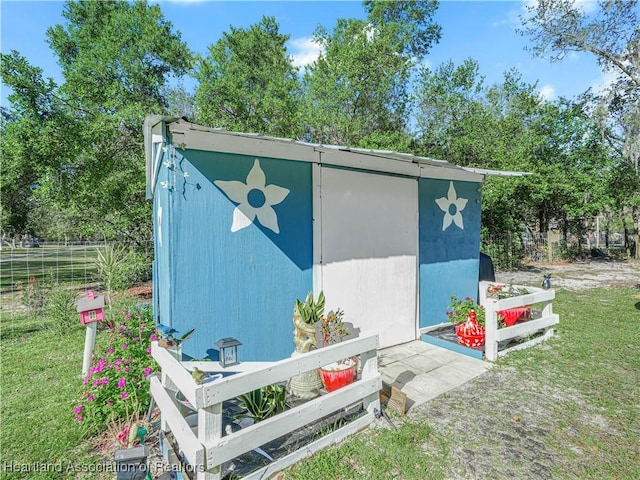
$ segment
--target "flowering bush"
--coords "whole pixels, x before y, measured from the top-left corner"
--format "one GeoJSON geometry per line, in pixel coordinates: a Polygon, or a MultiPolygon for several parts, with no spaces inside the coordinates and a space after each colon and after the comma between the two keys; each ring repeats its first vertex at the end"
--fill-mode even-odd
{"type": "Polygon", "coordinates": [[[485,328],[485,312],[484,308],[475,302],[471,297],[467,297],[463,300],[458,300],[454,294],[451,298],[451,302],[446,313],[448,321],[456,324],[466,322],[471,311],[475,311],[476,315],[476,321],[485,328]]]}
{"type": "Polygon", "coordinates": [[[73,411],[76,420],[84,425],[90,431],[98,431],[117,420],[135,418],[148,407],[150,399],[147,377],[159,368],[150,355],[151,341],[157,340],[150,306],[122,308],[109,323],[109,334],[108,343],[97,349],[89,373],[83,380],[83,388],[78,402],[73,411]]]}

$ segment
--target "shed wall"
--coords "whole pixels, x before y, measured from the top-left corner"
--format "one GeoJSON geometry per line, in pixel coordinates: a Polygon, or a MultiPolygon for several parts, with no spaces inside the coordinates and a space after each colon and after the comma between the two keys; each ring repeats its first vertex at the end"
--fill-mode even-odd
{"type": "Polygon", "coordinates": [[[430,179],[419,179],[419,207],[420,213],[419,228],[420,328],[442,323],[446,321],[446,313],[452,294],[463,300],[467,296],[475,299],[477,295],[478,283],[481,208],[480,201],[481,184],[472,182],[451,181],[430,179]]]}
{"type": "Polygon", "coordinates": [[[169,226],[171,238],[170,251],[163,242],[161,255],[168,258],[170,265],[171,325],[180,331],[195,328],[195,335],[183,346],[184,353],[201,359],[205,354],[217,360],[215,341],[224,337],[235,337],[243,343],[239,351],[240,359],[268,361],[284,358],[294,350],[291,319],[294,299],[304,297],[312,288],[312,254],[311,167],[308,163],[207,152],[187,149],[175,152],[175,166],[167,169],[174,184],[168,187],[172,213],[169,226]],[[260,215],[243,228],[232,231],[237,204],[220,188],[216,181],[248,183],[247,179],[257,160],[268,185],[274,184],[290,190],[285,199],[274,207],[280,232],[275,232],[260,223],[260,215]]]}

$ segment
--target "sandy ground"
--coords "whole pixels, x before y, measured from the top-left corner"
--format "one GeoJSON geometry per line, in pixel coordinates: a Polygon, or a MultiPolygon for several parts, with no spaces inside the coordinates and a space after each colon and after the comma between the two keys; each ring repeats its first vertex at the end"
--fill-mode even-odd
{"type": "Polygon", "coordinates": [[[534,286],[541,286],[544,274],[551,274],[552,289],[581,290],[600,287],[631,286],[640,284],[640,263],[634,262],[603,260],[590,260],[582,262],[555,264],[546,264],[532,265],[518,270],[502,271],[496,272],[496,282],[534,286]]]}

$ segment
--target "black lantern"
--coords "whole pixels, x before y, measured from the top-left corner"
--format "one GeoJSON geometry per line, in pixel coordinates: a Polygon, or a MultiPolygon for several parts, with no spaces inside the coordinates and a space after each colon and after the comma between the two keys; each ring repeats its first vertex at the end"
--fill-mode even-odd
{"type": "Polygon", "coordinates": [[[223,369],[228,366],[235,365],[239,363],[237,353],[237,347],[243,344],[231,336],[217,341],[216,345],[219,349],[219,361],[223,369]]]}

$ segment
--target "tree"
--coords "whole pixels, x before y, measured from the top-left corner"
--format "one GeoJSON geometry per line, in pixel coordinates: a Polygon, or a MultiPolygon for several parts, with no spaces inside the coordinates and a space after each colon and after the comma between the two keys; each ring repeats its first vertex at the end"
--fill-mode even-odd
{"type": "Polygon", "coordinates": [[[543,57],[549,56],[553,62],[560,60],[570,51],[585,52],[595,55],[603,70],[615,73],[616,81],[602,93],[591,96],[594,113],[599,113],[601,132],[622,161],[617,167],[618,175],[632,175],[632,179],[619,180],[615,183],[631,189],[624,192],[634,219],[634,242],[636,259],[640,258],[640,175],[638,164],[640,157],[640,31],[638,20],[638,0],[612,0],[599,2],[595,13],[589,14],[576,2],[565,0],[541,0],[529,8],[529,15],[522,17],[523,26],[521,33],[530,37],[534,43],[532,51],[535,55],[543,57]],[[632,165],[629,169],[624,163],[632,165]]]}
{"type": "Polygon", "coordinates": [[[289,37],[280,33],[275,18],[263,16],[259,23],[247,29],[231,27],[230,33],[225,32],[218,42],[210,46],[207,55],[198,59],[195,77],[199,82],[196,94],[196,105],[199,121],[207,125],[238,131],[256,132],[275,136],[296,138],[300,136],[299,119],[300,86],[297,69],[286,54],[285,44],[289,37]]]}
{"type": "Polygon", "coordinates": [[[84,234],[140,240],[151,238],[151,206],[144,200],[144,152],[141,126],[146,114],[165,112],[166,104],[162,90],[169,75],[182,76],[191,65],[191,55],[177,33],[173,33],[171,24],[163,19],[160,7],[146,5],[146,2],[66,2],[63,12],[66,24],[53,26],[47,32],[49,43],[61,66],[64,81],[59,87],[51,80],[44,80],[39,69],[33,67],[17,52],[2,56],[2,79],[14,92],[9,96],[16,122],[8,130],[10,136],[6,145],[16,163],[33,166],[36,178],[23,182],[40,211],[47,206],[51,214],[62,211],[71,215],[84,234]]]}
{"type": "Polygon", "coordinates": [[[582,219],[598,210],[606,197],[600,194],[606,181],[604,164],[608,155],[593,124],[579,105],[568,102],[546,103],[539,96],[534,85],[526,84],[516,70],[506,72],[501,83],[485,87],[477,62],[468,59],[457,67],[450,61],[433,70],[422,68],[416,84],[418,140],[422,152],[442,158],[458,165],[498,170],[524,171],[530,174],[522,177],[488,177],[483,187],[483,228],[489,232],[522,232],[523,225],[544,232],[551,220],[558,220],[565,231],[585,225],[582,219]],[[585,192],[592,192],[591,197],[585,197],[585,192]]]}
{"type": "Polygon", "coordinates": [[[314,41],[323,46],[323,51],[317,60],[306,69],[303,80],[305,91],[305,127],[308,138],[315,142],[404,150],[409,146],[408,128],[410,108],[408,81],[412,69],[426,54],[431,45],[439,40],[440,27],[431,21],[438,2],[390,2],[366,1],[365,6],[369,16],[367,20],[339,19],[332,32],[321,26],[314,33],[314,41]]]}

